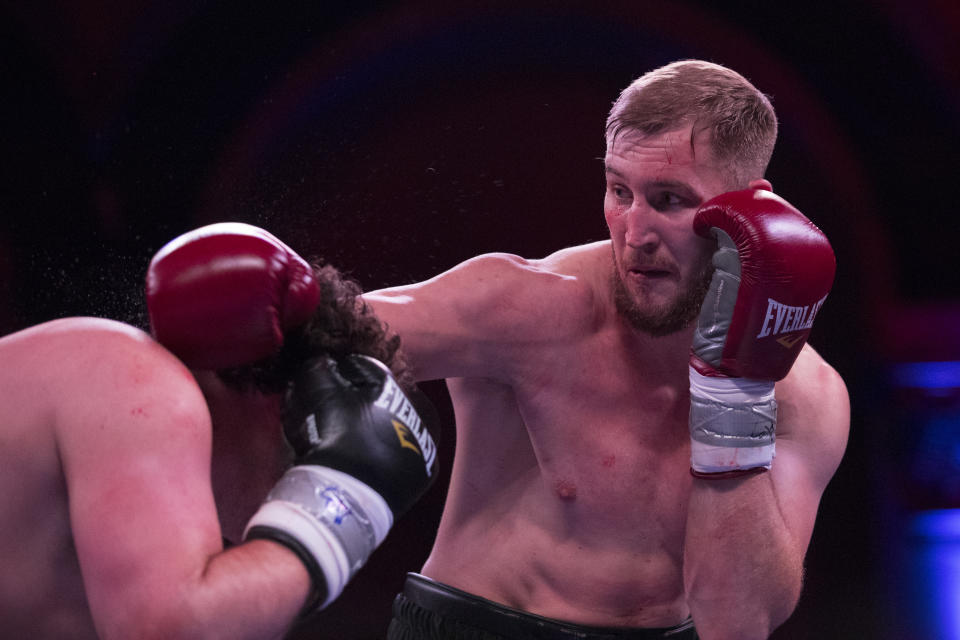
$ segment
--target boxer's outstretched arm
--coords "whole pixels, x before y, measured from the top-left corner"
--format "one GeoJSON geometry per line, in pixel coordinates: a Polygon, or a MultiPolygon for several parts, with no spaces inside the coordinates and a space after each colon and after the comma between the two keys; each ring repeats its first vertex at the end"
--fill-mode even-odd
{"type": "Polygon", "coordinates": [[[804,558],[813,528],[820,498],[841,459],[846,444],[849,421],[849,402],[845,386],[836,372],[808,347],[803,351],[790,375],[777,385],[779,420],[775,459],[769,472],[726,479],[695,479],[691,493],[684,553],[685,580],[689,605],[699,633],[704,640],[766,638],[793,613],[801,591],[804,558]]]}
{"type": "Polygon", "coordinates": [[[593,307],[579,299],[590,294],[588,288],[574,278],[558,274],[551,259],[529,260],[510,254],[497,253],[475,257],[431,279],[415,284],[369,292],[363,295],[364,301],[372,306],[378,318],[401,337],[403,351],[411,365],[415,379],[422,380],[457,377],[485,377],[502,380],[510,376],[509,367],[517,352],[532,342],[571,331],[577,324],[592,321],[571,310],[593,307]],[[559,300],[567,301],[562,312],[557,308],[559,300]]]}
{"type": "Polygon", "coordinates": [[[362,299],[372,306],[377,316],[390,330],[400,336],[403,351],[417,380],[472,376],[499,377],[495,369],[503,360],[497,352],[511,342],[516,329],[503,320],[504,310],[518,294],[523,270],[529,268],[525,260],[508,254],[492,254],[475,257],[423,282],[365,293],[362,299]]]}
{"type": "Polygon", "coordinates": [[[68,339],[61,339],[49,359],[58,369],[55,385],[43,391],[50,394],[58,448],[67,484],[72,530],[91,612],[101,638],[280,638],[301,609],[310,591],[310,580],[300,560],[283,546],[261,539],[224,551],[210,481],[211,426],[206,404],[188,369],[140,331],[100,320],[68,339]]]}

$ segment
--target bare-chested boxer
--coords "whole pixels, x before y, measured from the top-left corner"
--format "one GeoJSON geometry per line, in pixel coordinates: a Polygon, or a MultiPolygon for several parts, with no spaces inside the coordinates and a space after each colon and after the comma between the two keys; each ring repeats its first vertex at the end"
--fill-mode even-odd
{"type": "Polygon", "coordinates": [[[333,600],[401,513],[422,493],[435,473],[433,442],[385,364],[401,365],[377,320],[355,302],[358,289],[329,269],[313,269],[276,239],[255,227],[213,225],[177,239],[155,257],[147,277],[151,319],[156,339],[131,326],[103,319],[75,318],[52,321],[0,339],[0,633],[5,638],[57,639],[90,638],[280,638],[302,612],[318,609],[333,600]],[[228,387],[210,372],[193,375],[185,364],[201,369],[227,367],[228,387]],[[258,385],[265,393],[239,391],[248,385],[258,385]],[[276,392],[294,380],[286,398],[276,392]],[[239,543],[224,550],[224,539],[239,543]]]}
{"type": "Polygon", "coordinates": [[[620,95],[607,119],[604,210],[611,240],[565,249],[541,260],[501,254],[481,255],[425,282],[366,294],[379,317],[398,333],[415,379],[446,379],[457,420],[457,445],[449,493],[434,547],[420,574],[411,575],[395,603],[390,640],[437,638],[702,638],[706,640],[765,638],[791,615],[801,592],[804,559],[822,493],[841,460],[848,436],[848,395],[841,377],[805,341],[832,283],[835,263],[828,241],[806,218],[772,192],[764,174],[776,139],[776,117],[768,99],[739,74],[716,64],[682,60],[642,76],[620,95]]]}

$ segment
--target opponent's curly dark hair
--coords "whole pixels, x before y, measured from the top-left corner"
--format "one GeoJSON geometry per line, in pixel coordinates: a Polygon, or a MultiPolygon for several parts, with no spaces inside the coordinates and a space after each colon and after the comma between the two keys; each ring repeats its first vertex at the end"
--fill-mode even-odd
{"type": "Polygon", "coordinates": [[[412,377],[400,350],[400,337],[389,332],[387,327],[377,318],[373,311],[360,297],[362,289],[358,282],[346,276],[333,266],[314,260],[312,266],[320,292],[319,302],[313,315],[306,325],[286,331],[283,347],[273,356],[253,364],[217,371],[218,375],[228,386],[243,390],[253,388],[262,392],[275,393],[284,391],[304,362],[323,356],[329,356],[338,359],[350,354],[363,354],[377,359],[389,368],[402,388],[409,390],[414,386],[412,377]]]}

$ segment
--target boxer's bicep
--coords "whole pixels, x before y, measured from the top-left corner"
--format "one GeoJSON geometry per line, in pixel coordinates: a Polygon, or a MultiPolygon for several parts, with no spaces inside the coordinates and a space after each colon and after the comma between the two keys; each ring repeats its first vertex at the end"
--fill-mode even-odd
{"type": "Polygon", "coordinates": [[[844,383],[840,376],[808,347],[801,356],[790,375],[777,386],[779,422],[776,445],[776,456],[771,473],[785,520],[804,552],[809,541],[822,495],[841,462],[847,443],[849,427],[849,397],[844,383]]]}
{"type": "Polygon", "coordinates": [[[84,378],[77,381],[77,388],[63,391],[73,399],[56,415],[59,447],[69,494],[71,525],[91,610],[102,634],[109,635],[143,624],[153,616],[164,616],[170,603],[183,597],[189,582],[199,580],[210,556],[220,551],[221,541],[210,481],[211,430],[209,416],[202,395],[185,367],[156,346],[107,341],[97,362],[91,362],[84,378]]]}
{"type": "Polygon", "coordinates": [[[544,328],[537,320],[536,313],[541,307],[533,294],[537,287],[530,287],[533,278],[547,278],[519,257],[505,254],[488,254],[467,261],[429,280],[420,283],[366,293],[363,297],[389,329],[400,336],[403,351],[412,366],[415,377],[420,380],[454,377],[500,377],[505,362],[510,360],[510,350],[516,351],[535,338],[530,332],[536,327],[544,328]]]}
{"type": "Polygon", "coordinates": [[[581,292],[574,279],[554,272],[539,263],[508,254],[486,254],[467,261],[429,280],[415,284],[370,292],[362,296],[389,329],[400,336],[402,348],[413,368],[414,376],[420,380],[463,377],[483,377],[501,380],[509,378],[511,363],[522,362],[532,345],[539,345],[557,335],[570,331],[569,324],[578,322],[571,310],[579,308],[570,301],[571,288],[581,292]]]}

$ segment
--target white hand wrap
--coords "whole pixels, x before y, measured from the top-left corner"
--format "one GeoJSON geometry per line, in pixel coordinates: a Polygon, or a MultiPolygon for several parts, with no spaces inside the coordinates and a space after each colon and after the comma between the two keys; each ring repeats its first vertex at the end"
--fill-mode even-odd
{"type": "MultiPolygon", "coordinates": [[[[244,539],[256,527],[258,537],[271,538],[270,531],[281,532],[275,539],[291,546],[286,539],[291,539],[300,547],[294,550],[300,555],[309,554],[305,559],[314,581],[320,579],[315,574],[318,568],[325,580],[326,593],[318,608],[324,608],[337,597],[355,573],[360,569],[386,536],[393,523],[393,513],[383,498],[366,484],[347,474],[325,467],[303,465],[289,469],[270,492],[265,501],[249,522],[244,533],[244,539]],[[317,564],[310,567],[309,557],[317,564]]],[[[321,593],[325,585],[316,585],[321,593]]]]}
{"type": "Polygon", "coordinates": [[[691,438],[691,469],[698,474],[721,473],[760,468],[769,469],[775,454],[775,430],[777,415],[777,406],[774,394],[774,382],[736,378],[706,377],[690,367],[691,408],[689,425],[691,438]]]}

